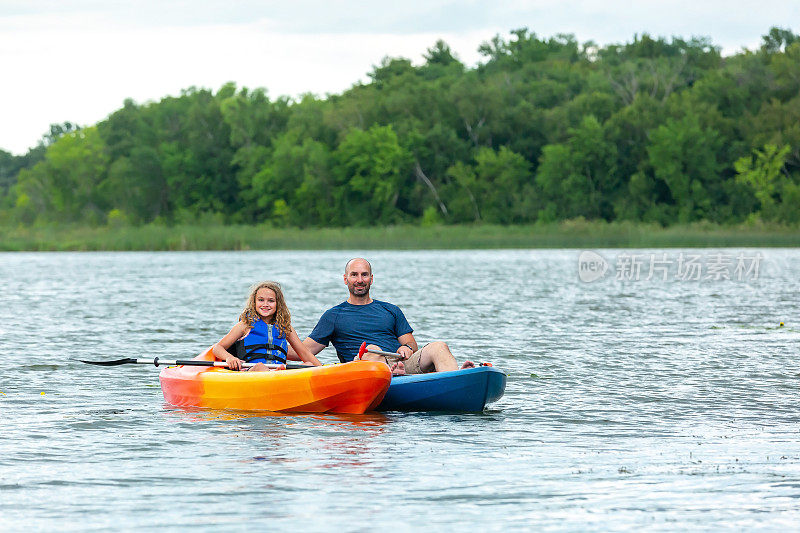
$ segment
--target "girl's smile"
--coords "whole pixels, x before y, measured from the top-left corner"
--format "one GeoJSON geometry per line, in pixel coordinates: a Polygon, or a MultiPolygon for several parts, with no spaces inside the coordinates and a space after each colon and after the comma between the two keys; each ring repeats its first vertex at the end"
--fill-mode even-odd
{"type": "Polygon", "coordinates": [[[256,310],[262,318],[268,318],[274,315],[276,311],[277,299],[274,291],[268,288],[261,288],[256,292],[255,304],[256,310]]]}

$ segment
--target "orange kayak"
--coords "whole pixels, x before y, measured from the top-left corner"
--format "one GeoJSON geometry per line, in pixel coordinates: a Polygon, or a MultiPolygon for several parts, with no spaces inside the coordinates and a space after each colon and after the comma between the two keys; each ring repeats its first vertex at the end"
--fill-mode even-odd
{"type": "MultiPolygon", "coordinates": [[[[375,409],[384,397],[391,381],[391,373],[387,365],[381,362],[357,361],[349,363],[293,370],[282,370],[259,372],[241,372],[215,367],[180,366],[164,368],[159,375],[162,390],[166,402],[172,405],[185,407],[314,413],[325,412],[359,414],[375,409]]],[[[194,359],[214,360],[209,350],[194,359]]]]}

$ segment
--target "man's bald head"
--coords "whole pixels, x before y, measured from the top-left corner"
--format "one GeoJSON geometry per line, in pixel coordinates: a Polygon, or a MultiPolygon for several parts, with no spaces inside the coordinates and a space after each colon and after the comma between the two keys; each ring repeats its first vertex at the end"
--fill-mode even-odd
{"type": "Polygon", "coordinates": [[[371,265],[366,259],[362,258],[354,258],[349,260],[346,264],[344,274],[348,275],[352,267],[356,268],[360,270],[366,267],[370,274],[372,274],[371,265]]]}

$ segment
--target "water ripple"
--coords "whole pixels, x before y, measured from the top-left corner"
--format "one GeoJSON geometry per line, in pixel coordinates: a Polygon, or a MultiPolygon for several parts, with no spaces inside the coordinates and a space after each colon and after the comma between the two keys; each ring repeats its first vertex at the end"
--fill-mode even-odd
{"type": "MultiPolygon", "coordinates": [[[[358,416],[296,415],[174,408],[163,403],[155,367],[87,367],[74,359],[193,356],[229,331],[250,284],[265,278],[281,281],[300,336],[308,335],[322,311],[345,298],[340,272],[346,260],[363,252],[42,253],[0,254],[0,344],[12,364],[0,369],[0,404],[4,417],[0,448],[0,530],[15,530],[292,529],[367,531],[382,529],[581,530],[794,529],[800,517],[800,396],[796,395],[800,366],[796,353],[800,325],[790,322],[800,315],[800,251],[763,249],[762,279],[745,282],[578,282],[577,251],[486,251],[370,252],[376,274],[373,296],[402,306],[420,342],[445,339],[458,358],[492,362],[509,374],[506,396],[482,414],[383,413],[358,416]]],[[[335,357],[329,348],[320,357],[330,363],[335,357]]]]}

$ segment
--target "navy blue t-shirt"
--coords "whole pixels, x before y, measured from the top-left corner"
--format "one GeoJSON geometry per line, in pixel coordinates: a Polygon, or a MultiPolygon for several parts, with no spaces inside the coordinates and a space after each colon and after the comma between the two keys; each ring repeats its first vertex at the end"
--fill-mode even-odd
{"type": "Polygon", "coordinates": [[[413,331],[399,307],[382,301],[374,300],[368,305],[353,305],[346,301],[328,310],[323,314],[309,337],[316,342],[325,346],[332,342],[342,363],[354,360],[362,343],[375,344],[385,351],[394,352],[401,346],[397,338],[413,331]]]}

